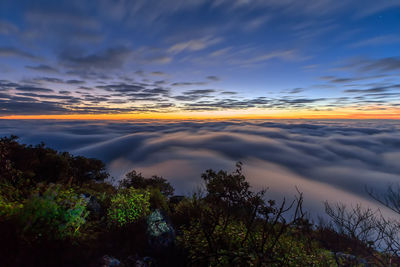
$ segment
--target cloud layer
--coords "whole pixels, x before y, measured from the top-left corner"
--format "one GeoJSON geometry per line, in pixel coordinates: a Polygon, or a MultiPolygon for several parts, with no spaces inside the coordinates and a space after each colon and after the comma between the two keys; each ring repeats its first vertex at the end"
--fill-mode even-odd
{"type": "Polygon", "coordinates": [[[200,174],[207,168],[232,170],[235,161],[242,161],[247,175],[253,186],[259,189],[269,187],[271,196],[278,198],[285,196],[292,196],[295,192],[295,186],[305,193],[307,207],[313,210],[321,210],[323,200],[353,202],[363,202],[369,205],[374,205],[365,193],[365,186],[373,187],[377,192],[383,192],[388,184],[400,182],[400,132],[400,125],[398,121],[339,120],[319,121],[315,120],[277,121],[254,120],[246,121],[52,121],[22,121],[2,120],[0,135],[16,134],[20,136],[23,142],[35,144],[43,141],[51,147],[86,156],[99,158],[105,161],[111,174],[118,179],[133,168],[147,175],[159,174],[170,180],[179,193],[187,193],[195,189],[200,183],[200,174]]]}

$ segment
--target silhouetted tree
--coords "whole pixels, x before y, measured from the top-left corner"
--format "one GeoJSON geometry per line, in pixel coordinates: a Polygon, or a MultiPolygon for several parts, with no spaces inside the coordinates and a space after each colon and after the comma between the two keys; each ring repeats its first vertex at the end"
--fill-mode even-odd
{"type": "Polygon", "coordinates": [[[174,193],[174,189],[167,180],[161,177],[157,176],[153,176],[149,178],[147,178],[143,177],[141,173],[137,173],[134,169],[132,171],[126,174],[124,179],[120,181],[120,186],[126,188],[133,187],[139,189],[145,189],[150,187],[159,189],[162,194],[166,196],[172,196],[174,193]]]}
{"type": "Polygon", "coordinates": [[[5,137],[0,139],[0,181],[10,183],[16,186],[18,183],[29,184],[35,184],[39,182],[81,184],[90,181],[102,181],[110,175],[105,170],[105,165],[101,160],[87,158],[80,156],[75,157],[67,152],[60,153],[54,149],[48,148],[42,143],[36,146],[21,144],[17,141],[18,137],[17,136],[5,137]]]}

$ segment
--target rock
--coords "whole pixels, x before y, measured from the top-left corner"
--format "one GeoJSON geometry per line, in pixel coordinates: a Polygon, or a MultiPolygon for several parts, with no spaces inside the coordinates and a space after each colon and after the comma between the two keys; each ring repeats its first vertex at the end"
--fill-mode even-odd
{"type": "Polygon", "coordinates": [[[107,255],[105,255],[101,258],[100,262],[100,266],[103,267],[110,267],[121,266],[121,262],[117,259],[107,255]]]}
{"type": "Polygon", "coordinates": [[[173,228],[167,221],[159,210],[156,210],[150,214],[147,219],[147,232],[149,236],[149,244],[153,249],[158,250],[169,247],[174,243],[175,239],[175,232],[173,228]]]}
{"type": "Polygon", "coordinates": [[[101,216],[103,211],[101,206],[98,201],[96,197],[86,193],[81,195],[85,200],[87,204],[86,203],[87,210],[91,212],[92,215],[97,216],[101,216]]]}
{"type": "Polygon", "coordinates": [[[354,255],[344,253],[340,252],[333,253],[333,254],[338,264],[338,266],[354,266],[367,267],[369,266],[367,260],[358,257],[354,255]]]}
{"type": "Polygon", "coordinates": [[[149,257],[146,256],[141,258],[142,257],[136,256],[129,256],[128,259],[129,265],[127,266],[144,267],[150,267],[155,266],[155,261],[153,258],[149,257]]]}

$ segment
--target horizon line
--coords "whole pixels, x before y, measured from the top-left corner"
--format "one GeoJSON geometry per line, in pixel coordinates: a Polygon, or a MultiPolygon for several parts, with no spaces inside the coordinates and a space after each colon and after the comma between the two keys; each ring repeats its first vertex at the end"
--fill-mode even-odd
{"type": "Polygon", "coordinates": [[[295,120],[310,119],[373,119],[400,120],[400,114],[324,114],[287,114],[265,115],[259,115],[251,114],[247,115],[243,114],[229,115],[213,115],[199,114],[190,116],[182,114],[157,114],[156,116],[153,114],[60,114],[48,115],[44,114],[42,115],[14,115],[0,116],[0,120],[232,120],[271,119],[291,119],[295,120]]]}

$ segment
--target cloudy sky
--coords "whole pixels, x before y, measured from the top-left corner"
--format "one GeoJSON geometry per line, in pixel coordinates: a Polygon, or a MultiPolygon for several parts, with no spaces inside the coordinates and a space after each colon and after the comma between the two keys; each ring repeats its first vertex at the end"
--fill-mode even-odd
{"type": "Polygon", "coordinates": [[[400,73],[400,58],[398,53],[400,45],[400,2],[396,0],[358,0],[348,1],[326,0],[137,0],[60,1],[44,0],[1,0],[0,5],[0,116],[17,118],[22,116],[35,117],[39,115],[57,118],[200,118],[233,117],[311,118],[315,117],[338,118],[399,118],[400,73]]]}

